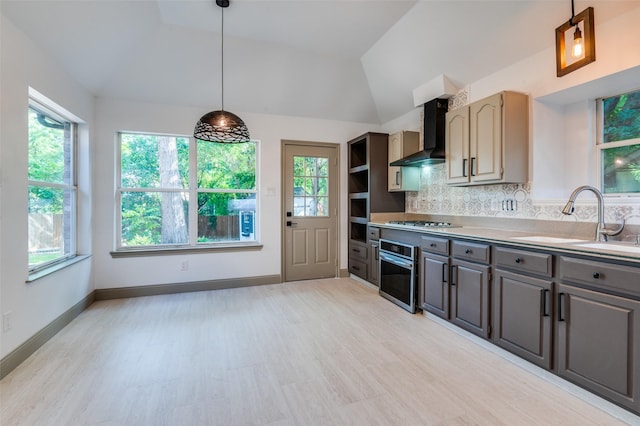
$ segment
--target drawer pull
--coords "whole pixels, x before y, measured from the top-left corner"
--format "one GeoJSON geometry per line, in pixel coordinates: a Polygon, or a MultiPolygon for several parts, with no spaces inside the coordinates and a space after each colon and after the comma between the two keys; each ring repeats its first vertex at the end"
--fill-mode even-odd
{"type": "Polygon", "coordinates": [[[360,249],[358,249],[352,248],[352,251],[358,253],[360,253],[360,249]]]}
{"type": "Polygon", "coordinates": [[[436,243],[432,243],[431,242],[430,247],[435,247],[438,245],[436,243]]]}
{"type": "Polygon", "coordinates": [[[519,263],[518,264],[522,262],[522,259],[518,257],[515,258],[515,263],[519,263]]]}
{"type": "Polygon", "coordinates": [[[465,249],[465,254],[469,254],[473,251],[471,249],[465,249]]]}
{"type": "Polygon", "coordinates": [[[594,279],[599,279],[600,277],[600,273],[596,272],[594,272],[592,276],[593,276],[594,279]]]}
{"type": "Polygon", "coordinates": [[[356,266],[352,266],[352,270],[353,269],[357,271],[360,271],[360,267],[356,266]]]}

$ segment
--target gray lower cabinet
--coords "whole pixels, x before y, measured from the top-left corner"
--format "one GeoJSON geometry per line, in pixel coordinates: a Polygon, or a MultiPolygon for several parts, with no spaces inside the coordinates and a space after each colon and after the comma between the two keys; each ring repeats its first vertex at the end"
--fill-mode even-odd
{"type": "Polygon", "coordinates": [[[349,272],[363,279],[368,279],[369,260],[368,245],[362,242],[350,240],[349,247],[349,259],[348,264],[349,272]]]}
{"type": "Polygon", "coordinates": [[[422,309],[445,319],[449,319],[449,258],[442,256],[426,253],[423,252],[421,262],[421,299],[422,309]]]}
{"type": "Polygon", "coordinates": [[[468,331],[485,338],[489,337],[489,297],[490,267],[460,260],[453,258],[451,265],[451,280],[450,321],[468,331]]]}
{"type": "Polygon", "coordinates": [[[495,268],[492,286],[492,339],[495,344],[543,368],[552,369],[552,319],[553,308],[552,304],[554,287],[553,282],[553,254],[536,252],[508,247],[494,246],[494,262],[495,268]]]}
{"type": "Polygon", "coordinates": [[[372,241],[368,244],[370,249],[369,252],[370,258],[368,274],[368,281],[372,284],[379,286],[379,241],[372,241]]]}
{"type": "Polygon", "coordinates": [[[448,255],[450,243],[448,239],[430,236],[421,236],[421,265],[419,295],[422,309],[445,319],[449,320],[449,301],[450,297],[449,280],[449,273],[450,263],[448,255]]]}
{"type": "Polygon", "coordinates": [[[557,367],[559,375],[614,402],[640,413],[640,301],[616,296],[563,284],[558,288],[557,323],[557,367]]]}
{"type": "Polygon", "coordinates": [[[551,304],[553,284],[550,280],[536,278],[497,269],[494,274],[492,294],[493,300],[493,326],[492,339],[495,344],[543,368],[550,369],[552,356],[552,308],[551,304]]]}

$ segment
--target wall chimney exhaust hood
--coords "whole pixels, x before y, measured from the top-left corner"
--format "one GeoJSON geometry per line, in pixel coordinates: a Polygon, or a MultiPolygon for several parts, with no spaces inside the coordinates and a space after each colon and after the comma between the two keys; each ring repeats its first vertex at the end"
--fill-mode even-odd
{"type": "Polygon", "coordinates": [[[448,107],[448,99],[434,99],[424,104],[423,148],[422,150],[403,158],[390,163],[390,166],[413,167],[420,167],[424,165],[440,163],[445,162],[445,117],[448,107]]]}
{"type": "Polygon", "coordinates": [[[444,74],[440,74],[440,75],[416,88],[413,91],[414,106],[418,107],[433,99],[440,98],[447,99],[457,94],[459,90],[444,74]]]}

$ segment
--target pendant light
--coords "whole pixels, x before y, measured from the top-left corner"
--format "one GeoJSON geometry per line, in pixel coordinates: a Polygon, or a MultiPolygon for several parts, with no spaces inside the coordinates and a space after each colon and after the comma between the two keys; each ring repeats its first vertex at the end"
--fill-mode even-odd
{"type": "Polygon", "coordinates": [[[221,143],[242,143],[250,141],[250,135],[247,127],[241,118],[234,114],[224,110],[224,9],[230,5],[230,0],[216,0],[216,4],[222,9],[221,20],[221,102],[222,100],[221,110],[212,111],[202,116],[195,126],[194,137],[200,140],[221,143]]]}
{"type": "Polygon", "coordinates": [[[581,31],[578,23],[574,23],[575,13],[574,4],[574,0],[571,0],[572,13],[572,17],[570,19],[570,24],[576,28],[574,34],[573,39],[574,37],[574,42],[572,48],[572,56],[575,58],[579,58],[583,56],[584,52],[584,45],[581,31]]]}

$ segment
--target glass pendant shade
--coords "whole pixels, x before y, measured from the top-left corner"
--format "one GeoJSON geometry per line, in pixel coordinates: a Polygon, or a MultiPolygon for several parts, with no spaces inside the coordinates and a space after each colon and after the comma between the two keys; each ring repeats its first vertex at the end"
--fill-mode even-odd
{"type": "Polygon", "coordinates": [[[222,143],[241,143],[250,142],[250,135],[247,127],[241,118],[230,112],[222,110],[216,110],[208,113],[201,117],[195,126],[194,137],[199,140],[222,143]]]}

